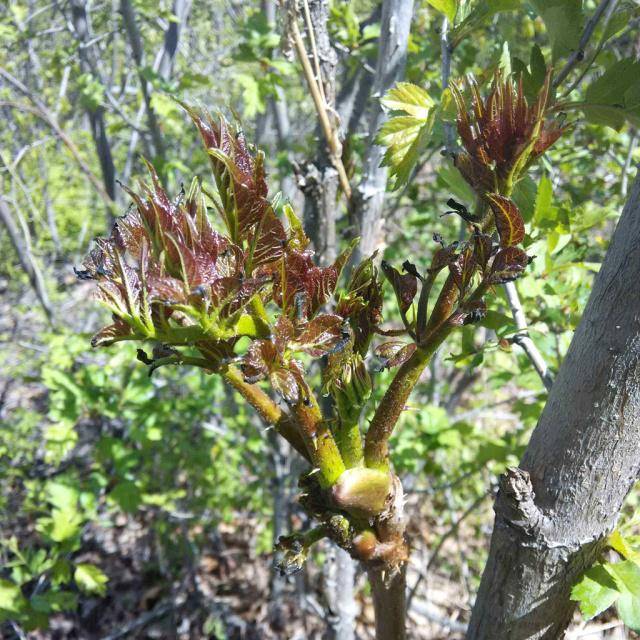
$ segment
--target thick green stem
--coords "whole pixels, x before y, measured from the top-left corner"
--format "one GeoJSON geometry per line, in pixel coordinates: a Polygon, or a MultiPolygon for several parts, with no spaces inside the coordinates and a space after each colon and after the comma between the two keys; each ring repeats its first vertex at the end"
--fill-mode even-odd
{"type": "Polygon", "coordinates": [[[301,434],[304,439],[311,461],[320,471],[320,485],[324,487],[331,487],[345,470],[345,466],[342,457],[328,423],[323,417],[316,400],[312,397],[309,403],[300,402],[293,408],[296,419],[301,427],[301,434]]]}
{"type": "Polygon", "coordinates": [[[340,451],[346,468],[353,468],[361,465],[363,458],[363,445],[358,420],[354,421],[345,421],[336,428],[335,435],[336,442],[340,451]]]}
{"type": "Polygon", "coordinates": [[[365,437],[365,466],[389,471],[388,441],[411,393],[434,353],[450,332],[452,328],[448,323],[443,323],[429,338],[428,343],[418,347],[412,356],[400,367],[377,408],[365,437]]]}

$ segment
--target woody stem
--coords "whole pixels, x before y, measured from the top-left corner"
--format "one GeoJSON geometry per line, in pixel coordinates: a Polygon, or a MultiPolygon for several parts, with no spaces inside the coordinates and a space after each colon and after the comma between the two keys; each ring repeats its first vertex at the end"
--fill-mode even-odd
{"type": "Polygon", "coordinates": [[[382,470],[389,470],[389,456],[388,441],[411,393],[434,353],[450,332],[452,328],[446,321],[431,335],[427,343],[419,346],[413,354],[399,369],[379,404],[371,422],[365,438],[365,466],[382,470]]]}
{"type": "Polygon", "coordinates": [[[256,385],[247,383],[239,370],[235,367],[229,366],[222,373],[222,378],[238,392],[257,412],[265,423],[274,426],[277,432],[281,435],[306,459],[311,462],[305,443],[296,424],[288,414],[284,413],[270,397],[256,385]]]}

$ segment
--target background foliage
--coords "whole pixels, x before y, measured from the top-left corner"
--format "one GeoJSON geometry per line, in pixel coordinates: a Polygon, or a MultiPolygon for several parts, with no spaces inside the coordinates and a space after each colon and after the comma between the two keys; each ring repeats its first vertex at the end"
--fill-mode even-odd
{"type": "MultiPolygon", "coordinates": [[[[321,637],[333,550],[327,548],[296,578],[276,579],[271,571],[272,537],[304,526],[303,515],[291,504],[298,461],[290,450],[273,448],[273,433],[264,430],[254,414],[212,376],[166,367],[150,378],[130,347],[92,352],[88,339],[106,318],[88,300],[90,288],[72,274],[91,244],[129,204],[125,193],[109,177],[108,154],[116,179],[130,185],[145,173],[142,155],[153,161],[174,194],[195,175],[206,176],[208,161],[177,99],[236,115],[249,136],[265,149],[271,181],[301,214],[303,207],[295,176],[317,145],[316,114],[295,60],[286,57],[279,23],[271,24],[269,7],[249,2],[130,2],[139,48],[119,3],[13,1],[0,6],[0,104],[4,125],[0,134],[0,201],[6,213],[0,236],[0,621],[3,638],[39,630],[39,637],[108,636],[135,624],[129,634],[161,633],[182,637],[321,637]],[[174,57],[167,48],[168,33],[180,28],[174,57]],[[288,129],[283,130],[275,104],[286,110],[288,129]]],[[[522,350],[511,341],[517,330],[502,293],[479,328],[469,327],[446,342],[421,382],[393,440],[394,462],[409,495],[414,558],[410,571],[415,637],[453,637],[467,619],[482,567],[491,518],[489,497],[496,474],[517,461],[546,399],[545,389],[522,350]]],[[[532,337],[552,371],[558,371],[622,206],[636,161],[636,129],[640,124],[638,5],[620,0],[598,23],[581,60],[561,87],[567,108],[557,116],[572,127],[513,194],[526,220],[526,252],[537,257],[518,285],[532,337]]],[[[522,73],[525,90],[533,92],[547,63],[562,69],[599,5],[591,0],[432,0],[416,4],[406,74],[414,96],[387,95],[383,103],[393,117],[379,134],[392,175],[385,207],[386,231],[378,249],[390,263],[427,262],[434,232],[453,240],[459,230],[455,216],[443,216],[449,197],[471,204],[472,194],[456,169],[440,154],[453,107],[442,88],[441,37],[444,16],[449,21],[453,79],[472,73],[483,83],[496,68],[522,73]]],[[[630,627],[639,628],[640,570],[634,512],[637,498],[631,495],[626,522],[611,540],[612,553],[573,590],[585,617],[610,616],[612,603],[630,627]]],[[[339,57],[339,87],[371,81],[379,29],[376,2],[331,2],[329,30],[339,57]]],[[[346,136],[344,159],[353,182],[359,178],[369,133],[365,111],[341,123],[346,136]]],[[[336,226],[345,247],[354,223],[342,209],[336,226]]],[[[381,397],[391,374],[382,370],[375,378],[374,399],[381,397]]],[[[364,605],[357,623],[365,638],[372,614],[364,605]]]]}

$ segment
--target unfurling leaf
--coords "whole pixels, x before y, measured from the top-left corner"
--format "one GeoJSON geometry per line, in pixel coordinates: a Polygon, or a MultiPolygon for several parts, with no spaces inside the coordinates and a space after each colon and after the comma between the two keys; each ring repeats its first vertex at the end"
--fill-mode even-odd
{"type": "Polygon", "coordinates": [[[488,262],[491,256],[493,248],[493,241],[490,235],[482,233],[476,229],[473,236],[474,250],[474,258],[480,270],[484,276],[488,262]]]}
{"type": "Polygon", "coordinates": [[[480,195],[495,191],[502,180],[516,180],[523,171],[561,136],[566,129],[545,121],[549,101],[552,70],[548,69],[536,99],[529,104],[525,96],[521,77],[517,86],[510,77],[504,78],[500,72],[495,74],[490,92],[483,101],[474,79],[469,80],[469,88],[472,96],[471,105],[467,104],[460,88],[452,84],[451,91],[457,107],[457,128],[465,150],[455,155],[455,165],[475,191],[480,195]]]}
{"type": "Polygon", "coordinates": [[[487,311],[485,302],[481,300],[463,303],[453,315],[450,321],[454,326],[466,325],[480,322],[486,315],[487,311]]]}
{"type": "Polygon", "coordinates": [[[449,270],[460,292],[460,296],[463,297],[472,278],[476,268],[476,264],[474,252],[472,246],[466,246],[455,259],[449,263],[449,270]]]}
{"type": "Polygon", "coordinates": [[[506,247],[513,246],[522,242],[525,234],[524,221],[518,208],[512,200],[498,194],[487,194],[486,197],[494,214],[496,226],[502,247],[506,247]]]}
{"type": "Polygon", "coordinates": [[[344,335],[345,329],[343,326],[343,318],[334,314],[319,314],[309,322],[291,346],[292,349],[306,352],[315,357],[318,357],[328,353],[338,344],[341,339],[348,339],[350,335],[348,329],[344,335]]]}
{"type": "Polygon", "coordinates": [[[378,271],[373,262],[375,254],[364,260],[353,270],[345,293],[341,295],[336,307],[336,314],[348,320],[354,337],[353,350],[363,356],[365,356],[375,329],[382,320],[382,285],[378,277],[378,271]]]}
{"type": "Polygon", "coordinates": [[[521,249],[517,247],[506,247],[497,252],[492,264],[489,279],[489,284],[502,284],[517,279],[523,272],[530,261],[529,256],[521,249]]]}
{"type": "Polygon", "coordinates": [[[396,295],[399,306],[401,312],[404,313],[409,309],[417,292],[417,280],[416,276],[410,273],[402,274],[395,268],[385,261],[382,261],[381,265],[383,272],[392,286],[396,295]]]}
{"type": "Polygon", "coordinates": [[[278,364],[279,356],[278,350],[273,342],[266,340],[257,340],[251,344],[243,360],[241,368],[246,381],[252,383],[265,379],[278,364]]]}
{"type": "Polygon", "coordinates": [[[379,345],[375,350],[375,355],[382,361],[382,368],[392,368],[400,365],[407,361],[413,354],[418,346],[414,343],[406,343],[399,341],[391,341],[379,345]]]}

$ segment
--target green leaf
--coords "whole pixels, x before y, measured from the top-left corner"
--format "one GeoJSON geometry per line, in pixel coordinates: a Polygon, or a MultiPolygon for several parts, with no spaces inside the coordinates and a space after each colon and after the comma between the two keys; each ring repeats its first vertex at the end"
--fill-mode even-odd
{"type": "Polygon", "coordinates": [[[637,79],[640,74],[640,62],[628,58],[616,62],[612,65],[588,87],[585,96],[585,101],[577,106],[584,112],[586,117],[591,123],[609,126],[617,130],[621,128],[626,119],[635,126],[640,126],[640,89],[637,79]]]}
{"type": "Polygon", "coordinates": [[[74,579],[80,589],[86,593],[95,594],[104,596],[106,592],[106,586],[108,578],[99,568],[94,565],[86,563],[77,564],[74,574],[74,579]]]}
{"type": "Polygon", "coordinates": [[[621,619],[629,628],[637,632],[640,631],[640,597],[637,596],[630,593],[623,593],[618,600],[617,605],[617,609],[621,619]]]}
{"type": "Polygon", "coordinates": [[[381,99],[381,103],[387,108],[396,111],[403,112],[407,115],[399,115],[390,119],[382,125],[377,137],[377,143],[387,148],[381,165],[390,167],[390,175],[396,178],[393,189],[397,189],[408,181],[412,171],[429,140],[434,121],[434,102],[425,90],[410,83],[400,82],[381,99]]]}
{"type": "Polygon", "coordinates": [[[577,48],[583,28],[584,20],[582,9],[582,0],[532,0],[533,5],[543,19],[552,47],[554,60],[567,55],[577,48]]]}
{"type": "Polygon", "coordinates": [[[141,502],[141,496],[140,491],[134,482],[126,480],[118,483],[111,492],[110,496],[120,507],[125,512],[131,513],[136,511],[141,502]]]}
{"type": "Polygon", "coordinates": [[[48,530],[49,537],[56,542],[62,542],[76,536],[82,523],[82,516],[74,509],[63,509],[53,508],[50,517],[51,526],[48,530]]]}
{"type": "Polygon", "coordinates": [[[396,111],[403,111],[410,115],[422,120],[426,120],[429,116],[435,104],[433,100],[425,90],[414,84],[406,82],[398,82],[393,88],[389,90],[381,100],[381,104],[388,109],[396,111]]]}
{"type": "Polygon", "coordinates": [[[613,577],[617,586],[620,591],[627,591],[636,597],[640,597],[640,566],[634,562],[629,560],[622,561],[624,562],[610,563],[605,565],[608,571],[613,577]]]}
{"type": "Polygon", "coordinates": [[[19,587],[12,582],[6,580],[0,579],[0,610],[2,610],[14,613],[19,613],[27,603],[19,587]]]}
{"type": "Polygon", "coordinates": [[[253,75],[241,73],[236,75],[235,81],[243,87],[242,95],[244,104],[244,114],[245,118],[250,119],[254,118],[259,113],[264,113],[266,106],[262,93],[260,85],[253,75]]]}
{"type": "Polygon", "coordinates": [[[543,174],[538,185],[534,211],[534,224],[539,225],[546,221],[554,222],[557,216],[557,210],[552,207],[553,197],[552,184],[550,179],[543,174]]]}
{"type": "Polygon", "coordinates": [[[447,18],[451,24],[453,24],[456,16],[457,10],[457,0],[428,0],[429,4],[438,11],[444,14],[447,18]]]}
{"type": "Polygon", "coordinates": [[[573,588],[571,592],[571,600],[578,601],[581,612],[587,620],[592,618],[608,608],[616,601],[620,594],[615,582],[612,577],[601,564],[596,564],[585,573],[583,577],[573,588]]]}
{"type": "Polygon", "coordinates": [[[515,10],[519,9],[523,0],[478,0],[454,31],[451,40],[454,45],[458,43],[476,29],[481,27],[497,13],[515,10]]]}
{"type": "Polygon", "coordinates": [[[640,561],[640,552],[633,549],[631,541],[621,534],[617,528],[608,536],[608,544],[626,560],[632,560],[636,562],[640,561]]]}
{"type": "Polygon", "coordinates": [[[55,481],[48,481],[46,487],[47,499],[53,506],[63,510],[66,509],[76,510],[77,508],[79,495],[77,488],[55,481]]]}
{"type": "Polygon", "coordinates": [[[443,180],[453,196],[460,202],[470,204],[475,201],[475,194],[473,190],[465,180],[459,171],[452,163],[448,163],[440,167],[438,173],[438,177],[443,180]]]}

